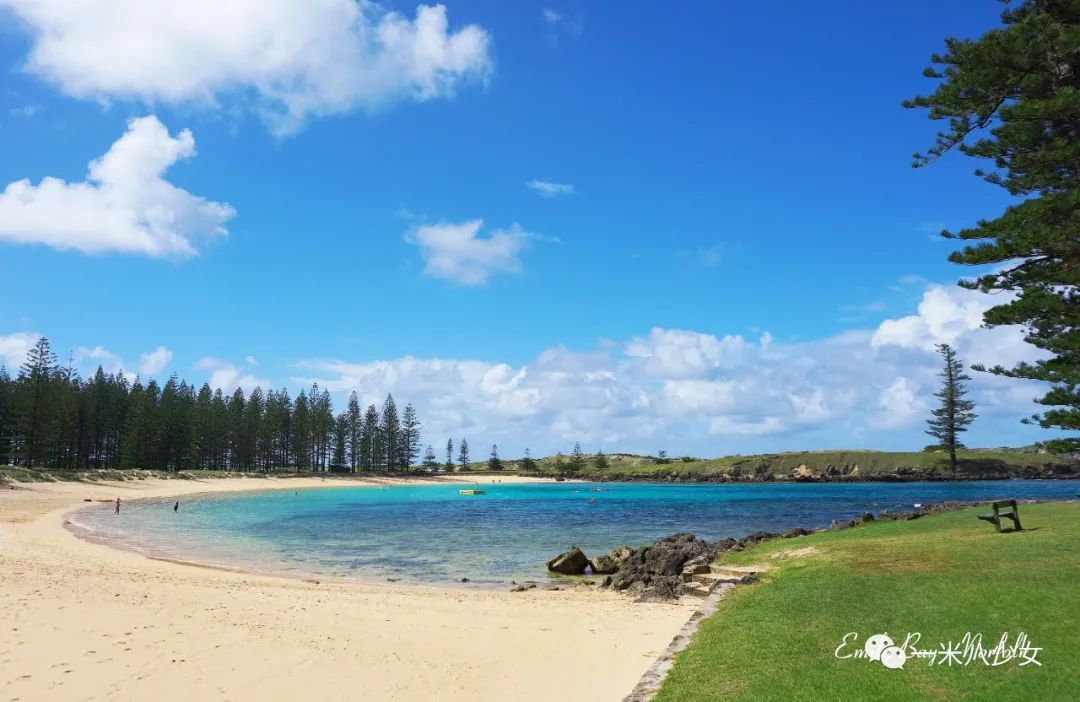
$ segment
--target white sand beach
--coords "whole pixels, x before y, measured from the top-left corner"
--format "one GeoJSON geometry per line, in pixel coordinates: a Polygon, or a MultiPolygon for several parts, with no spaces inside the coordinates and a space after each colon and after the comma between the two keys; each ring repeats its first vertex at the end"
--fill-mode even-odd
{"type": "Polygon", "coordinates": [[[0,699],[13,701],[66,700],[546,700],[569,693],[578,699],[618,700],[625,696],[690,615],[692,604],[636,604],[618,595],[580,590],[512,593],[310,581],[198,567],[157,560],[79,539],[63,527],[64,515],[92,500],[179,496],[202,492],[372,484],[368,481],[290,479],[152,480],[111,483],[42,483],[0,487],[0,699]]]}

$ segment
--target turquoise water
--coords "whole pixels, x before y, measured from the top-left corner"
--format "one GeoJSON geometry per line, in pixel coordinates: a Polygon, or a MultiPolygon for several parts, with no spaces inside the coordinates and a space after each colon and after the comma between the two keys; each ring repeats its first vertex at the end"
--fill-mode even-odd
{"type": "Polygon", "coordinates": [[[200,496],[182,499],[179,512],[172,512],[173,500],[143,500],[124,503],[121,515],[113,516],[111,504],[91,507],[76,514],[71,520],[95,538],[152,555],[275,572],[447,584],[467,577],[472,584],[488,585],[546,577],[545,561],[575,543],[589,554],[598,554],[624,544],[637,546],[675,532],[690,532],[711,540],[762,530],[779,532],[794,527],[816,528],[869,511],[910,509],[914,503],[1003,498],[1075,498],[1080,482],[1059,480],[1015,481],[904,483],[697,484],[693,485],[564,483],[485,485],[485,496],[459,496],[460,485],[428,485],[370,488],[349,487],[200,496]]]}

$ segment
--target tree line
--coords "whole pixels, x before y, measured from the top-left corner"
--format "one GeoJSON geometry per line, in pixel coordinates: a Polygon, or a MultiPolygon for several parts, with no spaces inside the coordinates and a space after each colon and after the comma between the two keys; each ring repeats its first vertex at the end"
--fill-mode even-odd
{"type": "Polygon", "coordinates": [[[381,410],[370,404],[364,411],[353,391],[344,411],[335,414],[329,392],[315,384],[292,399],[288,391],[253,389],[247,396],[240,387],[229,395],[204,383],[200,388],[172,376],[161,386],[153,378],[144,383],[137,377],[130,382],[123,373],[106,373],[100,366],[91,378],[83,379],[69,366],[59,365],[46,337],[37,341],[14,378],[0,365],[0,464],[59,470],[134,468],[173,470],[201,469],[263,471],[285,467],[299,470],[406,471],[419,456],[421,423],[411,403],[399,413],[393,397],[388,394],[381,410]]]}

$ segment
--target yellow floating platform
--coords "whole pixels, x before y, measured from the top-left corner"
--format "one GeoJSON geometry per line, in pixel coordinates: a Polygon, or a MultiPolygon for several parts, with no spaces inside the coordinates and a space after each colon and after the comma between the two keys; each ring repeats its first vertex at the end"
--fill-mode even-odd
{"type": "Polygon", "coordinates": [[[485,491],[481,489],[459,489],[459,495],[481,495],[485,494],[485,491]]]}

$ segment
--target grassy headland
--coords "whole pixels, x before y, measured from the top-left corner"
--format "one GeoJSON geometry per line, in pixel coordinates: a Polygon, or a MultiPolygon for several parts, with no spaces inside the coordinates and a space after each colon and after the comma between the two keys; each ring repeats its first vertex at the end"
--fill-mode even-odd
{"type": "Polygon", "coordinates": [[[724,554],[724,563],[771,563],[760,584],[738,588],[721,602],[717,613],[706,620],[663,684],[657,701],[796,699],[1026,699],[1059,700],[1080,698],[1080,670],[1074,663],[1080,652],[1080,610],[1076,606],[1076,583],[1080,582],[1080,503],[1020,505],[1025,531],[1001,534],[975,518],[980,508],[908,521],[880,522],[857,528],[764,543],[745,552],[724,554]],[[900,671],[862,658],[840,659],[833,654],[848,632],[858,632],[858,640],[842,652],[859,651],[868,636],[884,633],[899,641],[911,632],[923,634],[918,649],[938,649],[940,644],[959,641],[966,633],[982,634],[984,649],[991,649],[1005,632],[1011,645],[1022,631],[1039,651],[1036,665],[1019,666],[1019,658],[996,667],[978,663],[948,666],[922,658],[909,659],[900,671]]]}
{"type": "MultiPolygon", "coordinates": [[[[943,452],[886,452],[862,450],[789,452],[757,455],[738,455],[712,459],[670,458],[662,464],[652,457],[623,454],[608,455],[606,468],[596,468],[590,455],[586,460],[586,466],[574,476],[598,480],[639,480],[720,482],[727,481],[812,480],[938,480],[959,479],[1080,477],[1080,462],[1062,456],[1013,450],[980,450],[960,450],[958,468],[955,473],[948,468],[948,456],[943,452]]],[[[548,457],[536,460],[540,473],[558,473],[557,458],[548,457]]],[[[507,461],[508,467],[517,469],[518,461],[507,461]]],[[[567,465],[568,458],[562,457],[563,466],[567,465]]]]}

